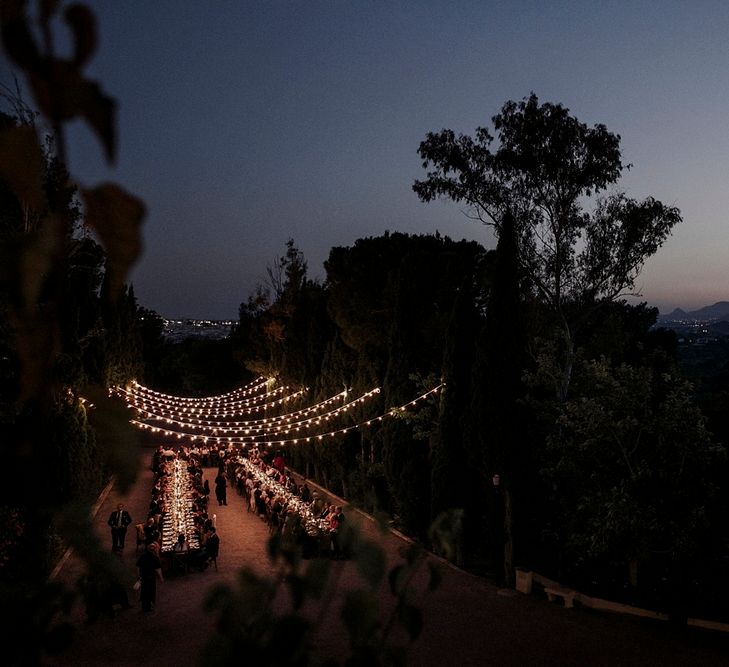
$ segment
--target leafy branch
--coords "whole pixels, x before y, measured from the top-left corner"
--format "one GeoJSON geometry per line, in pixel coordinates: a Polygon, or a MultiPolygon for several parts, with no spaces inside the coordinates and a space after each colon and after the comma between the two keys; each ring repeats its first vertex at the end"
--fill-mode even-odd
{"type": "MultiPolygon", "coordinates": [[[[23,208],[35,212],[39,221],[24,243],[15,266],[14,285],[17,296],[12,312],[20,357],[23,361],[23,388],[20,399],[26,400],[39,394],[59,346],[57,320],[63,301],[61,281],[52,279],[65,273],[74,221],[66,212],[64,204],[44,187],[45,155],[36,125],[27,114],[21,114],[19,123],[4,127],[0,133],[0,175],[9,185],[23,208]],[[48,305],[39,312],[41,300],[48,305]]],[[[98,83],[86,77],[84,69],[95,52],[98,40],[95,16],[87,6],[76,3],[69,5],[61,16],[73,37],[72,57],[62,58],[55,55],[52,22],[59,12],[59,2],[52,0],[39,1],[35,19],[28,16],[26,3],[19,0],[3,0],[0,4],[0,34],[6,54],[22,73],[41,115],[53,132],[53,147],[68,182],[59,190],[78,189],[66,170],[68,164],[64,125],[75,119],[82,119],[98,137],[109,163],[113,163],[116,155],[116,102],[103,91],[98,83]]],[[[127,271],[141,253],[140,225],[146,211],[143,202],[115,184],[106,184],[80,189],[85,211],[84,225],[97,233],[105,248],[107,259],[108,296],[113,300],[121,293],[127,271]]]]}
{"type": "MultiPolygon", "coordinates": [[[[217,634],[211,641],[205,653],[206,664],[225,665],[242,654],[255,663],[271,665],[340,665],[334,658],[323,656],[318,641],[331,605],[341,601],[340,615],[350,641],[346,665],[405,665],[407,646],[394,639],[396,627],[404,631],[408,642],[414,642],[422,632],[422,613],[416,605],[416,578],[427,562],[430,571],[428,590],[435,590],[440,582],[440,568],[427,560],[426,552],[416,543],[401,550],[402,561],[387,571],[385,552],[376,542],[365,538],[358,527],[346,523],[339,536],[341,550],[349,555],[363,585],[347,591],[340,591],[342,570],[349,565],[316,557],[305,564],[297,541],[276,535],[268,541],[268,555],[274,570],[272,575],[261,575],[248,568],[241,570],[236,588],[222,585],[212,591],[207,601],[207,608],[216,615],[217,634]],[[390,611],[383,616],[380,607],[388,592],[393,602],[390,611]]],[[[288,523],[283,535],[295,527],[288,523]]]]}

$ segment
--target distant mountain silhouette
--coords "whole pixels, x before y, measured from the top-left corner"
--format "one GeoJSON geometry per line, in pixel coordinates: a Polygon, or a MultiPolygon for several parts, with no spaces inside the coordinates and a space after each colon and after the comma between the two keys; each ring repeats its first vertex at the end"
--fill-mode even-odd
{"type": "Polygon", "coordinates": [[[671,313],[665,315],[661,315],[659,319],[666,320],[700,320],[704,321],[713,320],[729,320],[729,301],[721,301],[709,306],[703,307],[697,310],[687,312],[679,308],[674,309],[671,313]]]}

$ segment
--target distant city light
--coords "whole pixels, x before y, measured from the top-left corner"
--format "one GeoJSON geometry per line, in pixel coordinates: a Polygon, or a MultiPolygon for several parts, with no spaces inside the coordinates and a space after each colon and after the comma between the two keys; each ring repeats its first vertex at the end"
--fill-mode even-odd
{"type": "Polygon", "coordinates": [[[178,342],[190,338],[202,338],[212,340],[221,340],[229,336],[232,328],[237,322],[233,320],[184,319],[169,319],[163,318],[164,327],[163,334],[167,339],[173,342],[178,342]]]}

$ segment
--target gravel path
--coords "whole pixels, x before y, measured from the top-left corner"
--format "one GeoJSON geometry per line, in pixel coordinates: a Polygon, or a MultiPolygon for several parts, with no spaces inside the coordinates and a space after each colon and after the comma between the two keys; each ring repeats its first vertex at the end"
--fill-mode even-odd
{"type": "MultiPolygon", "coordinates": [[[[498,589],[487,581],[443,564],[444,579],[438,591],[423,594],[420,603],[424,617],[424,632],[410,649],[410,665],[423,666],[457,663],[458,667],[489,665],[644,666],[729,665],[729,635],[692,628],[676,628],[662,622],[595,612],[580,608],[566,609],[537,595],[528,596],[498,589]]],[[[152,665],[156,667],[205,665],[202,650],[214,631],[212,619],[203,609],[203,603],[211,587],[221,583],[233,584],[239,567],[246,565],[261,573],[271,572],[265,549],[269,529],[260,519],[246,511],[242,498],[229,488],[228,506],[218,506],[211,496],[210,512],[215,513],[221,546],[217,572],[213,569],[170,577],[158,587],[157,611],[152,615],[142,615],[138,601],[132,609],[120,611],[114,619],[104,617],[86,624],[82,608],[73,610],[80,636],[68,653],[49,664],[73,667],[117,665],[126,667],[152,665]]],[[[145,518],[152,484],[151,449],[144,449],[140,458],[140,473],[134,487],[126,497],[120,497],[112,490],[102,501],[94,519],[102,544],[110,544],[110,533],[105,521],[118,502],[124,502],[136,524],[145,518]]],[[[317,644],[331,655],[345,656],[346,639],[338,621],[338,607],[335,603],[321,621],[317,644]]],[[[390,566],[397,561],[405,541],[394,533],[383,537],[371,521],[363,517],[361,530],[384,546],[390,566]]],[[[338,571],[341,592],[363,585],[352,563],[339,560],[331,565],[338,571]]],[[[83,569],[73,555],[62,566],[57,579],[71,583],[83,569]]],[[[134,532],[130,530],[121,563],[133,573],[136,560],[134,532]]],[[[392,607],[386,590],[382,593],[383,611],[392,607]]],[[[217,470],[206,467],[205,476],[212,482],[217,470]]],[[[347,520],[356,521],[359,514],[350,509],[347,520]]],[[[425,589],[425,576],[416,584],[425,589]]]]}

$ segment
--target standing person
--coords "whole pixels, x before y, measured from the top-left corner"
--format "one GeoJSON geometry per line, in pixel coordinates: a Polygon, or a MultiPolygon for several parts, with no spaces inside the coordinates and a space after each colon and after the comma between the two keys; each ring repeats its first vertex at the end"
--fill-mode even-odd
{"type": "Polygon", "coordinates": [[[328,517],[330,529],[330,547],[332,558],[337,559],[342,558],[342,551],[341,546],[340,533],[344,519],[344,515],[341,506],[336,506],[328,517]]]}
{"type": "Polygon", "coordinates": [[[156,583],[158,578],[160,582],[164,581],[161,568],[161,564],[156,543],[148,545],[145,551],[137,561],[138,574],[141,586],[140,597],[143,612],[152,612],[156,603],[156,583]]]}
{"type": "Polygon", "coordinates": [[[225,475],[223,470],[219,470],[217,477],[215,479],[215,492],[219,505],[227,505],[227,483],[225,475]]]}
{"type": "Polygon", "coordinates": [[[110,514],[107,524],[111,527],[112,543],[112,551],[120,552],[124,549],[127,527],[132,523],[132,519],[128,511],[125,510],[123,504],[119,503],[116,510],[110,514]]]}
{"type": "Polygon", "coordinates": [[[211,560],[216,561],[219,553],[220,539],[214,526],[209,529],[207,534],[202,552],[202,569],[206,568],[211,560]]]}
{"type": "Polygon", "coordinates": [[[150,516],[143,528],[145,545],[149,546],[151,544],[159,542],[161,534],[155,518],[150,516]]]}
{"type": "Polygon", "coordinates": [[[273,460],[272,465],[280,474],[284,474],[285,468],[285,460],[281,451],[278,450],[273,460]]]}

